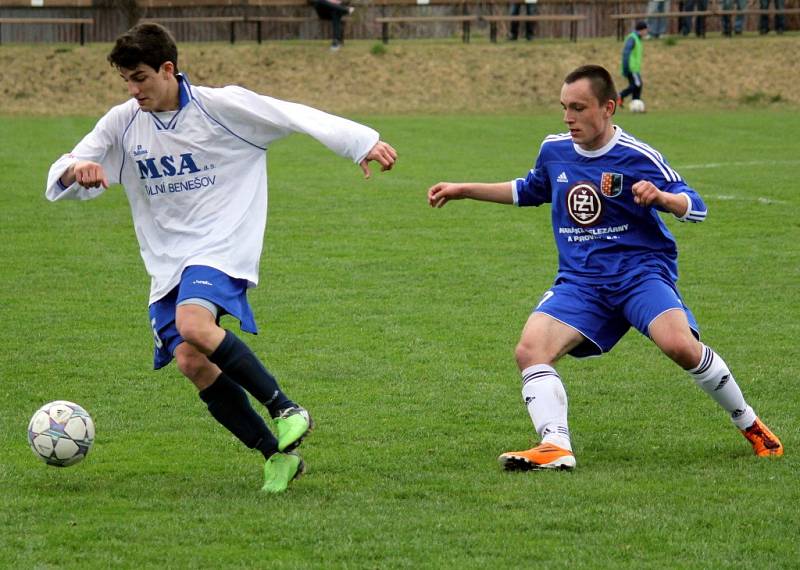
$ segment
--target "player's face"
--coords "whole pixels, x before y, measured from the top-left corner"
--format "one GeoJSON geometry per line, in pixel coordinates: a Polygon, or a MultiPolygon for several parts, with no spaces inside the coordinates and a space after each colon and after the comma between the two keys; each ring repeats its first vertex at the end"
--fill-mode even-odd
{"type": "Polygon", "coordinates": [[[561,91],[561,104],[564,110],[564,121],[569,129],[573,142],[585,150],[595,150],[600,148],[608,142],[613,135],[613,128],[611,120],[615,106],[615,102],[609,100],[605,104],[601,104],[593,93],[589,79],[583,78],[569,84],[564,84],[561,91]]]}
{"type": "Polygon", "coordinates": [[[129,94],[136,99],[142,111],[162,111],[178,109],[178,100],[177,83],[173,74],[174,66],[171,62],[166,62],[157,70],[141,62],[135,69],[119,68],[120,75],[126,82],[129,94]]]}

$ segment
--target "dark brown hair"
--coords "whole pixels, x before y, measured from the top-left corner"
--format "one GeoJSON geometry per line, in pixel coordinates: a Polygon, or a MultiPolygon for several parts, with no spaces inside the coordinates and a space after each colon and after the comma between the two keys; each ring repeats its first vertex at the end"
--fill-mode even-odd
{"type": "Polygon", "coordinates": [[[602,106],[609,100],[612,100],[616,102],[618,94],[613,80],[610,74],[604,67],[597,65],[585,65],[577,68],[568,74],[563,83],[570,84],[585,78],[590,81],[592,92],[602,106]]]}
{"type": "Polygon", "coordinates": [[[107,58],[110,64],[118,68],[129,69],[134,69],[140,64],[145,64],[157,71],[164,62],[171,61],[175,67],[175,74],[178,70],[178,56],[177,47],[173,38],[169,31],[161,25],[153,23],[144,23],[135,26],[117,38],[114,46],[107,58]]]}

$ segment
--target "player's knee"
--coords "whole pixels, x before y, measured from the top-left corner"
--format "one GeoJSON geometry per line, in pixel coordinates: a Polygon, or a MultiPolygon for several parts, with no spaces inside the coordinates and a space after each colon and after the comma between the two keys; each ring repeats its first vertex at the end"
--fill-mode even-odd
{"type": "Polygon", "coordinates": [[[700,360],[702,353],[702,347],[698,341],[692,337],[686,337],[682,336],[671,339],[661,347],[662,351],[672,360],[684,369],[688,370],[696,367],[700,360]]]}
{"type": "Polygon", "coordinates": [[[200,391],[210,385],[213,381],[213,373],[212,368],[208,360],[203,354],[192,348],[182,344],[176,350],[174,354],[178,370],[194,384],[200,391]]]}
{"type": "Polygon", "coordinates": [[[197,376],[202,372],[203,364],[201,357],[202,355],[196,351],[185,349],[179,347],[175,352],[175,358],[176,364],[180,372],[185,376],[191,379],[197,376]]]}
{"type": "Polygon", "coordinates": [[[542,347],[535,342],[531,342],[530,338],[519,342],[515,349],[515,358],[520,371],[535,364],[551,364],[553,360],[542,347]]]}
{"type": "Polygon", "coordinates": [[[206,322],[200,319],[189,317],[182,317],[179,314],[176,319],[176,328],[185,341],[196,347],[203,347],[207,345],[211,332],[210,328],[206,322]]]}

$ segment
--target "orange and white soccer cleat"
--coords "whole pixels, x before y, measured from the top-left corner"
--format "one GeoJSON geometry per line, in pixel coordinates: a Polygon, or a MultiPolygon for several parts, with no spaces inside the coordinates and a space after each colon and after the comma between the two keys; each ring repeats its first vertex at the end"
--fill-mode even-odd
{"type": "Polygon", "coordinates": [[[750,442],[756,455],[760,457],[782,456],[784,451],[782,443],[769,429],[760,419],[756,418],[755,422],[749,428],[740,431],[750,442]]]}
{"type": "Polygon", "coordinates": [[[510,471],[521,470],[532,470],[551,469],[572,470],[576,465],[574,454],[570,451],[550,443],[545,442],[531,449],[524,451],[514,451],[504,453],[497,458],[503,469],[510,471]]]}

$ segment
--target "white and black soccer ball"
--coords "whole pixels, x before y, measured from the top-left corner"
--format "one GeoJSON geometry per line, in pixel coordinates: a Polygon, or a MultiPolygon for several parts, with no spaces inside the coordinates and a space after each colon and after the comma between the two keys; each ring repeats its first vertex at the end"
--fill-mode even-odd
{"type": "Polygon", "coordinates": [[[645,113],[646,109],[645,105],[643,100],[639,99],[635,99],[630,102],[629,108],[632,113],[645,113]]]}
{"type": "Polygon", "coordinates": [[[72,402],[60,400],[47,403],[33,414],[28,427],[28,440],[31,448],[35,455],[50,466],[65,467],[73,465],[81,461],[88,453],[93,443],[95,435],[95,427],[92,419],[86,410],[79,405],[72,402]]]}

